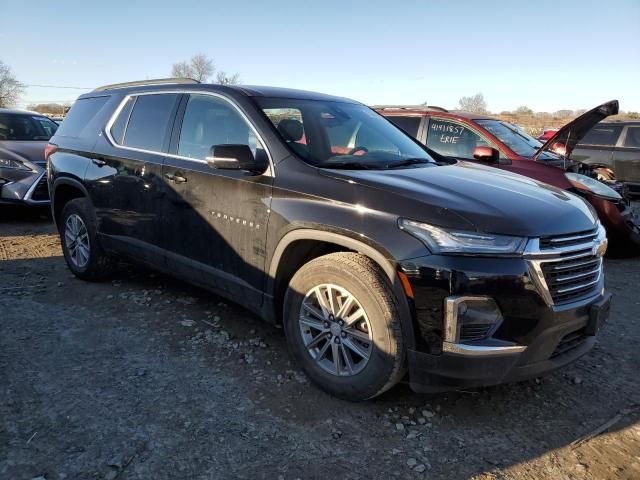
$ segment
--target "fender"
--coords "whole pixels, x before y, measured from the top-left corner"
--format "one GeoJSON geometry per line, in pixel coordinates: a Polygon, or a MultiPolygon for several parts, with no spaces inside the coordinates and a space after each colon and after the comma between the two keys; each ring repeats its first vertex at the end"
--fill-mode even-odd
{"type": "Polygon", "coordinates": [[[288,245],[298,240],[316,240],[335,244],[360,253],[368,257],[381,267],[387,276],[399,305],[404,341],[408,348],[415,348],[414,317],[402,284],[396,270],[396,263],[371,245],[343,234],[319,230],[302,228],[290,231],[281,238],[272,257],[268,273],[267,295],[273,299],[276,275],[281,258],[288,245]]]}

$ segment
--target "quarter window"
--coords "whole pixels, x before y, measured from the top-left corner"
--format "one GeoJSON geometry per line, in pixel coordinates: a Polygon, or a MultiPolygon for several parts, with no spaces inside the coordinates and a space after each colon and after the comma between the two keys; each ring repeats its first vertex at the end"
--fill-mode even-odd
{"type": "Polygon", "coordinates": [[[610,125],[602,124],[594,127],[584,136],[580,143],[586,145],[613,146],[615,145],[623,126],[617,125],[610,125]]]}
{"type": "Polygon", "coordinates": [[[123,143],[125,146],[160,152],[164,150],[164,144],[168,132],[171,127],[173,118],[173,114],[178,98],[178,94],[152,94],[138,96],[133,107],[124,135],[123,143]]]}
{"type": "Polygon", "coordinates": [[[427,146],[441,155],[450,156],[460,158],[473,159],[473,151],[478,146],[486,146],[490,145],[484,139],[464,125],[452,121],[430,118],[427,139],[427,146]]]}
{"type": "Polygon", "coordinates": [[[187,104],[180,134],[178,149],[178,155],[204,161],[211,154],[212,148],[217,145],[232,144],[248,145],[256,157],[261,154],[267,154],[247,122],[242,116],[229,102],[214,96],[206,95],[191,95],[187,104]]]}
{"type": "Polygon", "coordinates": [[[628,127],[624,144],[625,147],[631,147],[640,148],[640,126],[636,127],[628,127]]]}
{"type": "Polygon", "coordinates": [[[89,123],[105,105],[109,97],[107,96],[93,97],[80,99],[75,102],[57,131],[57,136],[78,137],[82,136],[82,132],[89,123]]]}

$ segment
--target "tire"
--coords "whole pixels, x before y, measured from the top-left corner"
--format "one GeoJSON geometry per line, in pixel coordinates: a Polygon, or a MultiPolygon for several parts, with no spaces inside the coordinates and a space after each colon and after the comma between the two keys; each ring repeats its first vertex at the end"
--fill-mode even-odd
{"type": "Polygon", "coordinates": [[[289,348],[296,361],[315,384],[325,391],[337,397],[352,401],[363,401],[379,395],[393,386],[402,378],[406,370],[405,347],[397,303],[390,284],[382,269],[365,255],[349,252],[339,252],[317,258],[304,265],[292,278],[285,296],[283,309],[285,334],[289,348]],[[317,295],[322,294],[328,307],[329,291],[336,307],[323,312],[317,295]],[[351,322],[350,326],[346,323],[340,327],[341,318],[351,322]],[[339,359],[336,365],[335,355],[337,351],[339,359]],[[340,315],[329,316],[329,311],[340,315]],[[348,310],[339,312],[341,306],[348,310]],[[368,336],[371,342],[364,341],[368,336]],[[311,350],[305,345],[312,345],[311,350]]]}
{"type": "Polygon", "coordinates": [[[62,249],[67,265],[74,275],[84,280],[91,281],[97,281],[105,278],[112,272],[113,264],[111,259],[103,250],[98,240],[95,217],[92,205],[87,198],[77,198],[68,202],[64,207],[61,213],[59,226],[62,249]],[[86,248],[78,248],[79,240],[82,244],[86,238],[86,248]],[[75,238],[73,228],[74,223],[77,227],[77,232],[75,238]]]}

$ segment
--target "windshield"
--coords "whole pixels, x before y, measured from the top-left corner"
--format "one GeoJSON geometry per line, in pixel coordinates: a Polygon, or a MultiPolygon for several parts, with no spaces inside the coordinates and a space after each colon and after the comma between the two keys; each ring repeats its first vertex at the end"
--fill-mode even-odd
{"type": "Polygon", "coordinates": [[[339,102],[277,98],[259,98],[255,99],[287,145],[304,160],[319,167],[328,168],[366,169],[411,168],[436,164],[427,150],[390,122],[364,105],[339,102]]]}
{"type": "Polygon", "coordinates": [[[27,114],[14,114],[0,113],[0,140],[25,141],[46,141],[51,138],[58,128],[57,124],[46,117],[27,114]]]}
{"type": "Polygon", "coordinates": [[[476,120],[476,123],[480,125],[496,137],[518,155],[526,157],[532,157],[542,145],[538,140],[508,123],[497,120],[476,120]]]}

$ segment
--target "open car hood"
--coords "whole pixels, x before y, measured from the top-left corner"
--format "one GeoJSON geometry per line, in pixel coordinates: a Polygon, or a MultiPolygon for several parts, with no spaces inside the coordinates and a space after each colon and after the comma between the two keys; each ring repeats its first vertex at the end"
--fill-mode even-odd
{"type": "Polygon", "coordinates": [[[562,127],[540,147],[532,159],[537,160],[540,155],[545,151],[554,152],[550,148],[557,143],[562,144],[565,148],[565,156],[569,157],[575,146],[586,134],[591,128],[606,117],[618,114],[619,106],[618,100],[611,100],[592,109],[562,127]]]}

